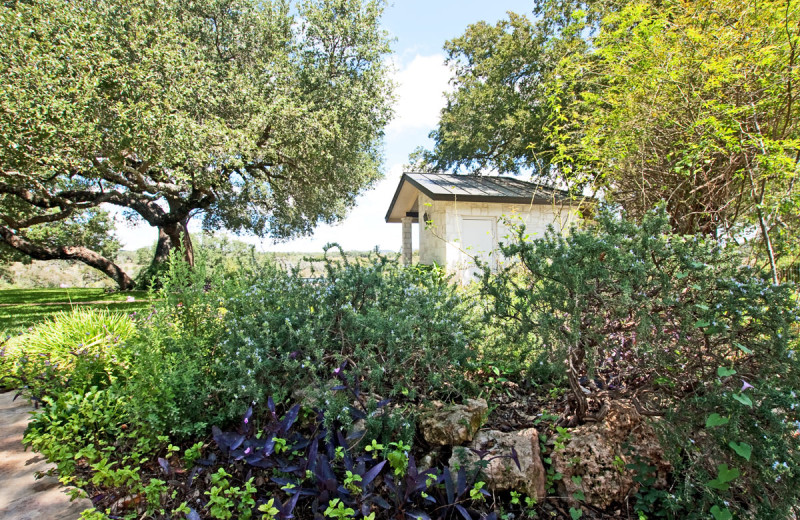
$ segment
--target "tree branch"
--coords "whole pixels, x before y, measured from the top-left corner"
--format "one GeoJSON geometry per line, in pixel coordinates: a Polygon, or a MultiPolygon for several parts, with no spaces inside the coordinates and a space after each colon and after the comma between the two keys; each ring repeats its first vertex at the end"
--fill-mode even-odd
{"type": "Polygon", "coordinates": [[[101,271],[114,280],[121,290],[131,290],[134,285],[133,281],[123,270],[112,261],[92,250],[82,246],[68,246],[50,247],[37,244],[17,235],[10,229],[4,226],[0,226],[0,238],[9,246],[37,260],[77,260],[101,271]]]}

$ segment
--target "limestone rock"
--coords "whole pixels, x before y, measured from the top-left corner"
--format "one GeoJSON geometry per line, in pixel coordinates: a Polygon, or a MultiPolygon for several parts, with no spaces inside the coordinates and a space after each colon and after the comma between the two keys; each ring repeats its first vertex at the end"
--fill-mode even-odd
{"type": "Polygon", "coordinates": [[[439,455],[439,450],[434,450],[429,453],[425,454],[420,460],[417,466],[420,469],[428,469],[433,467],[436,460],[439,455]]]}
{"type": "Polygon", "coordinates": [[[462,404],[456,404],[446,405],[436,402],[424,409],[420,415],[419,426],[425,440],[430,444],[443,446],[448,445],[455,446],[464,444],[471,441],[476,433],[483,423],[488,414],[488,403],[483,399],[468,399],[462,404]]]}
{"type": "MultiPolygon", "coordinates": [[[[522,492],[541,501],[546,497],[545,485],[546,479],[545,471],[541,458],[537,431],[533,428],[509,433],[492,430],[479,432],[469,447],[489,453],[482,458],[489,463],[482,471],[489,489],[496,491],[512,490],[522,492]],[[520,467],[508,456],[512,454],[512,447],[516,450],[520,467]]],[[[478,455],[465,448],[456,448],[449,462],[450,466],[458,465],[462,467],[466,464],[473,465],[479,461],[478,455]]]]}
{"type": "Polygon", "coordinates": [[[671,468],[665,459],[655,431],[629,402],[613,401],[609,405],[609,411],[602,422],[587,424],[571,429],[569,440],[565,442],[565,450],[553,452],[552,458],[554,470],[564,475],[560,484],[565,495],[571,498],[578,491],[584,492],[585,504],[605,510],[614,503],[622,503],[630,495],[638,491],[638,485],[633,478],[635,474],[625,466],[636,462],[636,454],[649,465],[655,468],[656,478],[655,487],[666,487],[666,478],[671,468]]]}

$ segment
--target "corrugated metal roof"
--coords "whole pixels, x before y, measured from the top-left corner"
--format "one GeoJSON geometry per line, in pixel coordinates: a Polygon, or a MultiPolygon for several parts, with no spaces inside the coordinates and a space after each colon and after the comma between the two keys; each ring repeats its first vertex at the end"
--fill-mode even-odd
{"type": "Polygon", "coordinates": [[[525,199],[521,202],[553,202],[554,194],[562,198],[567,194],[538,184],[507,177],[497,177],[424,173],[407,173],[403,175],[425,193],[436,200],[443,200],[443,198],[476,197],[488,201],[499,198],[525,199]]]}
{"type": "Polygon", "coordinates": [[[569,199],[568,194],[564,191],[534,183],[507,177],[499,177],[426,173],[404,173],[399,184],[386,216],[388,222],[405,183],[409,184],[434,200],[458,200],[466,202],[484,202],[526,204],[551,204],[555,202],[561,202],[569,199]]]}

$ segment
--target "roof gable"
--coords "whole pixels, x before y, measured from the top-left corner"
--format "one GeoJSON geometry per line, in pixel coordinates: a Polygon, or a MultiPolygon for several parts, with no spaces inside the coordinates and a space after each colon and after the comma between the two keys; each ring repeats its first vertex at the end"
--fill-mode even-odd
{"type": "Polygon", "coordinates": [[[457,200],[467,202],[507,203],[516,204],[551,204],[555,201],[560,202],[569,198],[566,192],[538,184],[507,177],[495,177],[426,173],[404,173],[402,177],[386,215],[386,222],[399,222],[416,200],[419,192],[437,201],[457,200]]]}

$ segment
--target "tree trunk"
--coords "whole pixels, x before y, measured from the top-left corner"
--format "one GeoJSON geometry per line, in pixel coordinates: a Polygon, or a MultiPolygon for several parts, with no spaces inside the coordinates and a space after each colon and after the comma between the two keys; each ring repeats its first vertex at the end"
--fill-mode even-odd
{"type": "Polygon", "coordinates": [[[88,248],[81,246],[70,246],[50,247],[37,244],[15,234],[11,229],[0,225],[0,236],[7,245],[37,260],[76,260],[84,263],[102,272],[116,282],[120,290],[126,291],[134,288],[134,282],[122,269],[109,259],[88,248]]]}
{"type": "Polygon", "coordinates": [[[192,241],[188,231],[188,219],[183,222],[172,224],[167,226],[159,227],[159,235],[154,256],[151,265],[151,272],[157,272],[158,266],[163,265],[169,258],[170,253],[174,247],[182,249],[184,260],[190,265],[194,265],[194,257],[192,241]]]}

